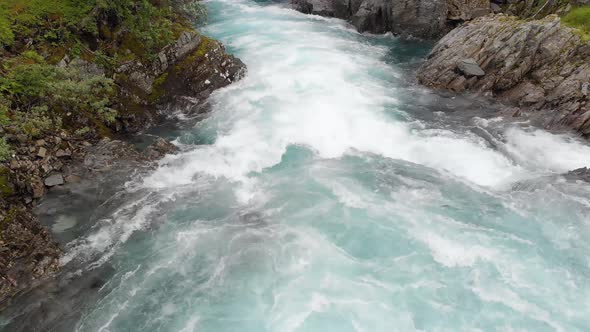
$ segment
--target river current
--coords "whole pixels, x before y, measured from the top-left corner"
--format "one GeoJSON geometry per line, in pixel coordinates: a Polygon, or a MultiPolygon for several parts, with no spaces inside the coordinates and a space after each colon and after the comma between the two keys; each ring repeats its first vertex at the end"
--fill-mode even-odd
{"type": "Polygon", "coordinates": [[[221,41],[249,67],[246,78],[210,96],[211,112],[194,126],[173,135],[182,153],[165,157],[157,169],[130,180],[110,203],[113,207],[66,244],[63,262],[71,278],[99,274],[101,282],[74,296],[60,298],[42,315],[34,304],[7,315],[4,330],[108,331],[298,332],[459,331],[590,331],[590,185],[580,181],[568,180],[559,174],[590,164],[590,146],[572,137],[551,133],[495,116],[498,106],[478,98],[440,94],[417,85],[411,76],[432,45],[384,36],[361,35],[340,20],[300,14],[282,3],[210,0],[208,24],[200,31],[221,41]]]}

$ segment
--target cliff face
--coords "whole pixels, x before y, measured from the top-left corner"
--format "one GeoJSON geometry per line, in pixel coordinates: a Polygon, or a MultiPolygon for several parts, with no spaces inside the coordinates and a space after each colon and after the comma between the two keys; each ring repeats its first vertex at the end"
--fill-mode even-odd
{"type": "Polygon", "coordinates": [[[584,135],[590,134],[590,110],[589,97],[590,75],[590,43],[582,41],[581,37],[570,28],[562,26],[558,17],[549,16],[541,20],[523,21],[516,18],[502,15],[479,18],[452,31],[439,41],[417,74],[419,81],[428,86],[459,91],[469,90],[497,97],[501,100],[520,108],[514,115],[527,114],[539,119],[548,128],[568,127],[584,135]]]}
{"type": "Polygon", "coordinates": [[[442,36],[458,23],[484,15],[490,12],[490,2],[486,0],[292,0],[293,8],[304,13],[340,18],[348,20],[361,32],[383,33],[388,32],[407,37],[415,37],[429,39],[434,39],[442,36]]]}

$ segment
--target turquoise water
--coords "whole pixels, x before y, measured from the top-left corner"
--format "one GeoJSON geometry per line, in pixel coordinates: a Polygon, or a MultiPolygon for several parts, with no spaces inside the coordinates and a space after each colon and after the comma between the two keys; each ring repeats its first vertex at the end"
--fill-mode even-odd
{"type": "Polygon", "coordinates": [[[176,139],[183,152],[163,159],[159,168],[143,178],[126,183],[126,197],[114,213],[107,214],[82,237],[67,244],[63,265],[75,266],[81,276],[109,265],[112,271],[94,296],[81,305],[80,316],[63,331],[314,331],[589,331],[590,327],[590,190],[586,183],[565,180],[557,174],[590,164],[590,147],[574,139],[487,117],[486,110],[461,97],[441,97],[412,83],[411,72],[427,51],[427,45],[403,42],[391,36],[361,36],[341,21],[302,15],[281,4],[239,1],[209,1],[210,22],[202,31],[220,40],[249,66],[246,79],[212,95],[213,110],[209,117],[176,139]]]}

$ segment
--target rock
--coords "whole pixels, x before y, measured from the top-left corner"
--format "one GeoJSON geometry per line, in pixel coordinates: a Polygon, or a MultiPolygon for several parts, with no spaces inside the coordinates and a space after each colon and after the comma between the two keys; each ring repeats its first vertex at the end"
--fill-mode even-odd
{"type": "Polygon", "coordinates": [[[465,90],[466,88],[466,83],[467,79],[463,76],[458,76],[454,81],[449,84],[449,88],[454,91],[456,92],[460,92],[465,90]]]}
{"type": "Polygon", "coordinates": [[[513,88],[501,94],[500,98],[521,106],[525,105],[532,105],[538,103],[543,102],[545,98],[545,93],[544,89],[528,81],[526,81],[519,84],[513,88]]]}
{"type": "Polygon", "coordinates": [[[42,146],[46,145],[46,141],[42,139],[36,141],[36,146],[42,146]]]}
{"type": "Polygon", "coordinates": [[[129,82],[139,89],[145,94],[148,95],[153,92],[153,84],[155,80],[154,76],[148,74],[142,70],[138,70],[132,72],[129,77],[129,82]]]}
{"type": "Polygon", "coordinates": [[[36,177],[34,177],[31,182],[30,185],[33,196],[33,197],[37,199],[43,197],[45,193],[45,187],[43,182],[40,178],[36,177]]]}
{"type": "Polygon", "coordinates": [[[292,7],[297,10],[303,13],[346,19],[350,17],[351,13],[348,6],[355,4],[357,10],[361,1],[359,0],[354,1],[340,0],[292,0],[292,7]]]}
{"type": "Polygon", "coordinates": [[[446,0],[363,0],[360,5],[359,9],[352,15],[351,20],[352,24],[361,32],[384,33],[389,31],[395,34],[400,35],[431,39],[438,37],[448,31],[446,23],[447,7],[446,0]]]}
{"type": "Polygon", "coordinates": [[[70,63],[70,59],[68,55],[67,54],[58,62],[57,66],[61,68],[65,68],[70,63]]]}
{"type": "Polygon", "coordinates": [[[51,187],[64,184],[64,179],[62,174],[55,174],[50,176],[45,179],[44,184],[49,187],[51,187]]]}
{"type": "Polygon", "coordinates": [[[571,171],[562,175],[569,180],[581,180],[590,183],[590,170],[586,167],[582,167],[584,168],[579,168],[571,171]]]}
{"type": "Polygon", "coordinates": [[[543,19],[526,21],[500,14],[481,17],[456,28],[440,40],[435,46],[417,74],[419,82],[432,87],[459,91],[463,88],[486,95],[497,96],[520,107],[518,114],[534,119],[537,124],[550,129],[568,127],[584,135],[590,135],[590,105],[588,93],[590,82],[590,59],[588,47],[572,29],[561,25],[558,16],[549,16],[543,19]],[[460,76],[472,75],[465,83],[460,76]]]}
{"type": "Polygon", "coordinates": [[[448,12],[447,19],[451,20],[466,21],[482,16],[489,14],[491,10],[490,7],[490,0],[447,0],[448,12]]]}
{"type": "Polygon", "coordinates": [[[476,60],[472,58],[467,58],[469,59],[463,59],[458,61],[457,63],[457,67],[460,71],[466,75],[471,76],[484,76],[486,72],[484,72],[476,61],[476,60]]]}
{"type": "Polygon", "coordinates": [[[502,8],[497,4],[492,2],[490,4],[490,8],[493,13],[500,13],[502,12],[502,8]]]}
{"type": "Polygon", "coordinates": [[[21,165],[16,159],[12,159],[10,162],[10,167],[12,170],[16,170],[20,168],[21,166],[21,165]]]}
{"type": "Polygon", "coordinates": [[[174,153],[179,149],[173,144],[162,138],[157,138],[155,142],[153,143],[147,148],[145,153],[148,159],[153,160],[158,159],[164,156],[164,155],[174,153]]]}
{"type": "Polygon", "coordinates": [[[57,152],[56,150],[55,156],[59,158],[70,157],[71,157],[72,153],[69,149],[64,149],[66,150],[60,149],[57,152]]]}
{"type": "Polygon", "coordinates": [[[465,21],[488,14],[490,10],[490,4],[488,0],[291,0],[292,8],[304,13],[333,17],[349,20],[360,32],[383,33],[388,31],[401,36],[431,39],[438,38],[450,30],[453,24],[448,22],[455,21],[465,21]]]}
{"type": "Polygon", "coordinates": [[[43,147],[41,147],[38,149],[37,156],[41,158],[45,158],[47,153],[47,150],[43,147]]]}

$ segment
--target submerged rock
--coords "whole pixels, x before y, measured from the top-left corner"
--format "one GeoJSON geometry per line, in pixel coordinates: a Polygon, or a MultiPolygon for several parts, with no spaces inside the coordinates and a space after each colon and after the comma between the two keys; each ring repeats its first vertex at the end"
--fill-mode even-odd
{"type": "Polygon", "coordinates": [[[571,180],[581,180],[590,183],[590,169],[586,167],[582,167],[584,168],[579,168],[571,171],[563,175],[566,179],[571,180]]]}
{"type": "Polygon", "coordinates": [[[167,154],[171,154],[179,150],[175,145],[168,141],[162,138],[157,138],[155,142],[148,147],[145,152],[146,157],[150,160],[155,160],[161,158],[167,154]]]}
{"type": "Polygon", "coordinates": [[[500,14],[476,19],[452,31],[438,42],[417,74],[419,81],[428,86],[458,91],[469,90],[498,97],[502,100],[521,107],[519,114],[525,114],[535,118],[548,128],[569,127],[585,135],[590,134],[590,105],[584,89],[590,83],[590,44],[582,42],[579,36],[569,28],[561,25],[558,17],[550,16],[542,20],[524,21],[500,14]]]}

